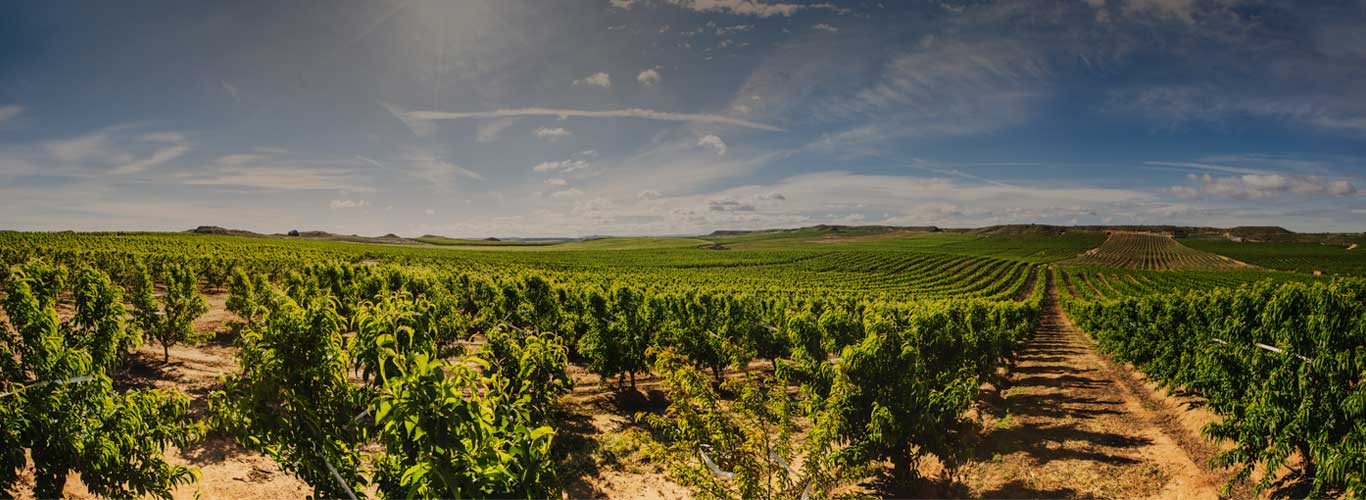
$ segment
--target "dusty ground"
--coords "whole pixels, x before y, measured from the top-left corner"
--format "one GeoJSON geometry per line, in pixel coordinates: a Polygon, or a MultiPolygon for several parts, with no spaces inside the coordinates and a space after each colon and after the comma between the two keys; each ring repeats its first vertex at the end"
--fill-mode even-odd
{"type": "Polygon", "coordinates": [[[965,467],[962,482],[969,496],[995,498],[1216,498],[1221,480],[1196,463],[1159,422],[1164,418],[1159,408],[1151,408],[1120,379],[1125,376],[1098,354],[1088,337],[1074,327],[1057,305],[1057,287],[1050,284],[1046,315],[1039,332],[1021,354],[999,402],[986,412],[989,429],[977,451],[978,462],[965,467]]]}

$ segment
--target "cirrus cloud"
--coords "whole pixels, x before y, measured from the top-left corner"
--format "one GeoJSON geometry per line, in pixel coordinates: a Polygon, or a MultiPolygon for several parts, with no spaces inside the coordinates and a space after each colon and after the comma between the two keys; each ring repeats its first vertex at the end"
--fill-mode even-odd
{"type": "Polygon", "coordinates": [[[563,118],[632,118],[664,121],[706,123],[729,125],[776,132],[781,132],[785,129],[774,126],[722,115],[701,114],[666,112],[640,108],[632,108],[609,110],[585,110],[550,108],[515,108],[488,111],[462,112],[429,110],[423,111],[394,111],[406,122],[429,122],[433,121],[512,117],[517,116],[549,116],[563,118]]]}

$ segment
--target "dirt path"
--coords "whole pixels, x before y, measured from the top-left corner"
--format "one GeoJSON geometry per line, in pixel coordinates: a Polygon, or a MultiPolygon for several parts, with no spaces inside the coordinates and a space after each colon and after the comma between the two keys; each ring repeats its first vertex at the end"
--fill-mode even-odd
{"type": "Polygon", "coordinates": [[[1124,376],[1096,351],[1091,341],[1070,322],[1058,305],[1058,288],[1050,278],[1044,305],[1046,312],[1037,335],[1021,353],[1010,380],[987,425],[995,425],[978,447],[978,461],[966,467],[962,480],[973,496],[996,498],[1044,497],[1049,498],[1217,498],[1219,481],[1192,460],[1175,439],[1162,430],[1162,416],[1120,379],[1124,376]]]}

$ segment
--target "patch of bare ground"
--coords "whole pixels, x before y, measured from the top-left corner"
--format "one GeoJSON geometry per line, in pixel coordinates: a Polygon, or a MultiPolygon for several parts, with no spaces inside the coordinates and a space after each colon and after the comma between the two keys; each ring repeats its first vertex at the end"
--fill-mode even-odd
{"type": "Polygon", "coordinates": [[[975,451],[975,461],[965,466],[960,481],[966,495],[989,498],[1217,498],[1220,480],[1197,463],[1182,445],[1185,430],[1163,425],[1165,417],[1121,381],[1122,375],[1096,350],[1089,339],[1072,325],[1058,306],[1056,285],[1049,282],[1042,325],[1033,340],[1022,351],[998,402],[991,402],[983,414],[987,429],[975,451]]]}
{"type": "Polygon", "coordinates": [[[642,440],[646,431],[635,422],[634,415],[638,412],[662,412],[668,405],[663,392],[652,390],[626,390],[578,393],[567,400],[558,424],[555,451],[561,480],[567,497],[576,499],[621,498],[668,500],[691,498],[690,490],[672,480],[667,471],[645,458],[641,452],[642,440]]]}
{"type": "MultiPolygon", "coordinates": [[[[175,346],[170,348],[170,362],[164,362],[160,345],[144,345],[130,355],[125,366],[115,378],[119,388],[147,387],[178,388],[190,397],[192,414],[197,418],[206,417],[208,394],[221,386],[219,377],[237,371],[229,324],[235,317],[225,309],[226,292],[210,290],[205,292],[210,311],[194,323],[198,332],[213,332],[213,338],[198,346],[175,346]]],[[[312,491],[306,484],[284,471],[270,458],[241,448],[227,436],[213,432],[187,450],[171,449],[166,453],[171,462],[199,468],[198,482],[175,490],[172,496],[178,500],[202,499],[215,500],[304,498],[312,491]]],[[[96,498],[85,487],[77,474],[70,474],[63,497],[77,499],[96,498]]],[[[31,500],[32,463],[21,474],[19,499],[31,500]]]]}

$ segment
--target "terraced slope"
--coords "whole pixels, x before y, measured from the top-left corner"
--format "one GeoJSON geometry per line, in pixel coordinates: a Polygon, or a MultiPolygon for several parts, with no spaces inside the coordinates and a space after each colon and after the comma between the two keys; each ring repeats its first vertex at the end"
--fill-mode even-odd
{"type": "Polygon", "coordinates": [[[1100,246],[1064,263],[1069,265],[1106,267],[1145,270],[1228,270],[1249,267],[1230,258],[1197,250],[1183,245],[1171,237],[1152,233],[1113,232],[1100,246]]]}

